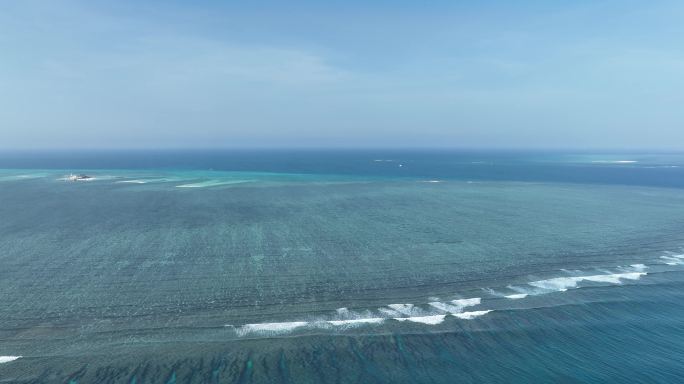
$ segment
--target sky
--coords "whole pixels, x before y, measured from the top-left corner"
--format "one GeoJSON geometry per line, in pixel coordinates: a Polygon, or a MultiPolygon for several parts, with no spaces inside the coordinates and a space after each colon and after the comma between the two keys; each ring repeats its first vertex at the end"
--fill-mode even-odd
{"type": "Polygon", "coordinates": [[[378,147],[684,149],[684,1],[384,1],[128,1],[65,1],[0,0],[0,149],[83,148],[378,147]]]}

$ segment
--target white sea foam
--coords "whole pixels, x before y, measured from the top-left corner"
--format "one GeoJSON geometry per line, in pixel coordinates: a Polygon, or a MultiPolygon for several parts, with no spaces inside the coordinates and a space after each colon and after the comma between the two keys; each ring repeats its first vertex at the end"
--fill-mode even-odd
{"type": "Polygon", "coordinates": [[[208,184],[204,182],[202,183],[197,183],[178,185],[175,187],[180,188],[201,188],[209,186],[211,186],[211,184],[208,184]]]}
{"type": "Polygon", "coordinates": [[[399,316],[402,314],[392,309],[386,308],[378,308],[378,311],[388,317],[392,317],[399,316]]]}
{"type": "Polygon", "coordinates": [[[420,182],[427,183],[441,183],[444,181],[440,180],[423,180],[420,182]]]}
{"type": "Polygon", "coordinates": [[[481,298],[471,298],[467,299],[459,299],[453,300],[447,303],[436,301],[428,303],[432,307],[445,312],[450,313],[461,312],[466,307],[478,305],[481,303],[481,298]]]}
{"type": "Polygon", "coordinates": [[[450,302],[458,306],[465,307],[479,305],[481,302],[481,298],[477,297],[476,298],[460,299],[453,300],[450,302]]]}
{"type": "Polygon", "coordinates": [[[544,289],[548,290],[565,291],[571,287],[575,287],[578,281],[577,278],[569,277],[563,277],[561,278],[556,278],[538,281],[531,282],[530,285],[544,289]]]}
{"type": "MultiPolygon", "coordinates": [[[[470,320],[490,313],[494,309],[489,309],[470,311],[464,311],[465,308],[482,304],[482,299],[477,297],[447,301],[441,301],[437,298],[433,297],[430,302],[419,306],[409,303],[397,303],[378,308],[376,313],[369,310],[360,312],[352,311],[345,307],[338,308],[333,318],[303,321],[249,324],[233,327],[238,336],[243,336],[253,334],[267,336],[285,334],[301,328],[318,329],[338,329],[342,330],[366,325],[381,324],[388,320],[417,323],[428,325],[435,325],[443,323],[448,315],[464,320],[470,320]],[[433,309],[426,309],[427,305],[433,309]]],[[[638,280],[647,274],[648,265],[640,264],[633,264],[625,267],[618,267],[621,272],[617,273],[608,272],[583,275],[581,271],[563,270],[568,276],[559,277],[529,282],[527,288],[510,285],[506,287],[514,292],[509,294],[499,293],[490,289],[485,289],[495,296],[514,300],[551,292],[560,292],[579,287],[580,283],[587,282],[606,284],[621,284],[626,280],[638,280]]],[[[684,262],[684,254],[668,253],[663,259],[684,262]]]]}
{"type": "Polygon", "coordinates": [[[513,300],[526,298],[529,294],[525,293],[517,293],[519,294],[515,294],[505,295],[504,297],[509,299],[513,299],[513,300]]]}
{"type": "Polygon", "coordinates": [[[664,262],[666,264],[671,266],[680,265],[684,265],[684,255],[670,254],[669,255],[665,255],[660,257],[664,262]]]}
{"type": "Polygon", "coordinates": [[[344,316],[349,316],[350,312],[347,307],[343,307],[336,309],[336,311],[339,315],[344,316]]]}
{"type": "Polygon", "coordinates": [[[633,264],[629,266],[634,270],[640,272],[646,270],[648,267],[646,265],[642,264],[633,264]]]}
{"type": "Polygon", "coordinates": [[[441,311],[449,313],[454,312],[459,312],[464,308],[455,305],[447,304],[449,303],[437,302],[431,302],[427,304],[441,311]]]}
{"type": "Polygon", "coordinates": [[[395,318],[393,319],[402,322],[406,321],[426,324],[431,325],[436,325],[442,323],[447,315],[431,315],[429,316],[417,316],[400,318],[395,318]]]}
{"type": "Polygon", "coordinates": [[[604,274],[597,275],[583,276],[560,277],[530,282],[529,285],[549,291],[557,291],[561,292],[573,288],[577,288],[580,282],[587,281],[600,283],[621,284],[623,280],[637,280],[648,273],[645,272],[630,272],[626,273],[604,274]]]}
{"type": "MultiPolygon", "coordinates": [[[[345,329],[371,324],[382,324],[387,318],[377,317],[369,317],[367,318],[359,318],[339,320],[316,321],[308,322],[301,321],[293,322],[262,323],[246,324],[238,327],[234,327],[238,336],[245,336],[251,334],[270,336],[286,334],[298,329],[307,327],[312,328],[320,328],[324,329],[334,327],[345,329]]],[[[230,324],[225,327],[233,327],[230,324]]]]}
{"type": "Polygon", "coordinates": [[[117,181],[117,183],[125,183],[140,184],[144,184],[148,182],[149,181],[143,180],[135,179],[137,180],[127,180],[117,181]]]}
{"type": "Polygon", "coordinates": [[[544,280],[536,281],[529,283],[530,285],[547,290],[554,291],[565,291],[569,288],[573,288],[577,286],[577,284],[580,280],[576,277],[561,277],[559,278],[555,278],[544,280]]]}
{"type": "Polygon", "coordinates": [[[242,336],[253,333],[267,335],[276,335],[290,332],[298,328],[304,327],[310,324],[309,322],[298,321],[296,322],[288,322],[266,323],[246,324],[235,329],[238,336],[242,336]]]}
{"type": "Polygon", "coordinates": [[[621,277],[616,274],[614,275],[600,275],[586,276],[583,280],[594,282],[600,283],[619,284],[621,283],[620,279],[621,277]]]}
{"type": "Polygon", "coordinates": [[[483,288],[483,290],[487,292],[491,295],[496,297],[500,297],[510,299],[521,299],[527,297],[535,292],[528,289],[522,288],[510,285],[506,287],[518,293],[509,294],[498,292],[490,288],[483,288]]]}
{"type": "Polygon", "coordinates": [[[366,324],[375,324],[383,322],[386,319],[382,317],[374,317],[370,311],[357,312],[351,311],[347,307],[343,307],[336,310],[338,318],[334,320],[330,320],[323,322],[314,322],[312,326],[325,326],[329,325],[345,327],[351,327],[366,324]]]}
{"type": "Polygon", "coordinates": [[[0,363],[6,363],[14,361],[22,357],[23,356],[0,356],[0,363]]]}
{"type": "Polygon", "coordinates": [[[386,306],[392,311],[383,311],[384,308],[380,308],[379,310],[387,314],[394,316],[395,314],[399,314],[407,316],[423,315],[422,310],[416,307],[412,304],[391,304],[386,306]]]}
{"type": "Polygon", "coordinates": [[[480,311],[473,311],[453,314],[451,315],[461,319],[469,320],[486,314],[492,312],[492,310],[482,310],[480,311]]]}
{"type": "Polygon", "coordinates": [[[358,319],[338,320],[334,320],[326,321],[326,323],[335,326],[350,327],[367,324],[379,324],[383,322],[386,318],[356,318],[358,319]]]}

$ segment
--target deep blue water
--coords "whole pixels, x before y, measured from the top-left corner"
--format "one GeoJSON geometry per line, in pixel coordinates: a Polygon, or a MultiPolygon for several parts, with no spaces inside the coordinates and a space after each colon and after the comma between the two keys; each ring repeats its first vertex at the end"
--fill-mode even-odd
{"type": "Polygon", "coordinates": [[[202,151],[0,152],[0,382],[72,383],[517,383],[540,382],[567,383],[675,383],[684,375],[684,154],[419,151],[308,151],[202,151]],[[89,180],[66,181],[71,173],[88,175],[89,180]]]}

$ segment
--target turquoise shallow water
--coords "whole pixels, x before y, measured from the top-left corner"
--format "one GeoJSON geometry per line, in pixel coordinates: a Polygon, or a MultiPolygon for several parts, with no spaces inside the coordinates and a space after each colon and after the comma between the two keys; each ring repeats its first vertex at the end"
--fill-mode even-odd
{"type": "Polygon", "coordinates": [[[227,153],[13,153],[0,156],[0,338],[0,382],[151,383],[236,382],[245,383],[662,382],[677,382],[684,374],[684,218],[683,157],[677,155],[403,152],[261,152],[227,153]],[[89,174],[92,180],[72,182],[63,179],[72,172],[89,174]]]}

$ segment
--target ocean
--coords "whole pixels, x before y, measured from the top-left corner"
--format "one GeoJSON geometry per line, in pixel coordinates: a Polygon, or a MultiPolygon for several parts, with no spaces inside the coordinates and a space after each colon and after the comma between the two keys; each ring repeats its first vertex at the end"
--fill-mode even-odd
{"type": "Polygon", "coordinates": [[[520,151],[369,150],[44,151],[0,153],[0,383],[675,383],[684,381],[684,154],[582,153],[520,151]],[[69,181],[71,175],[85,175],[83,180],[69,181]]]}

